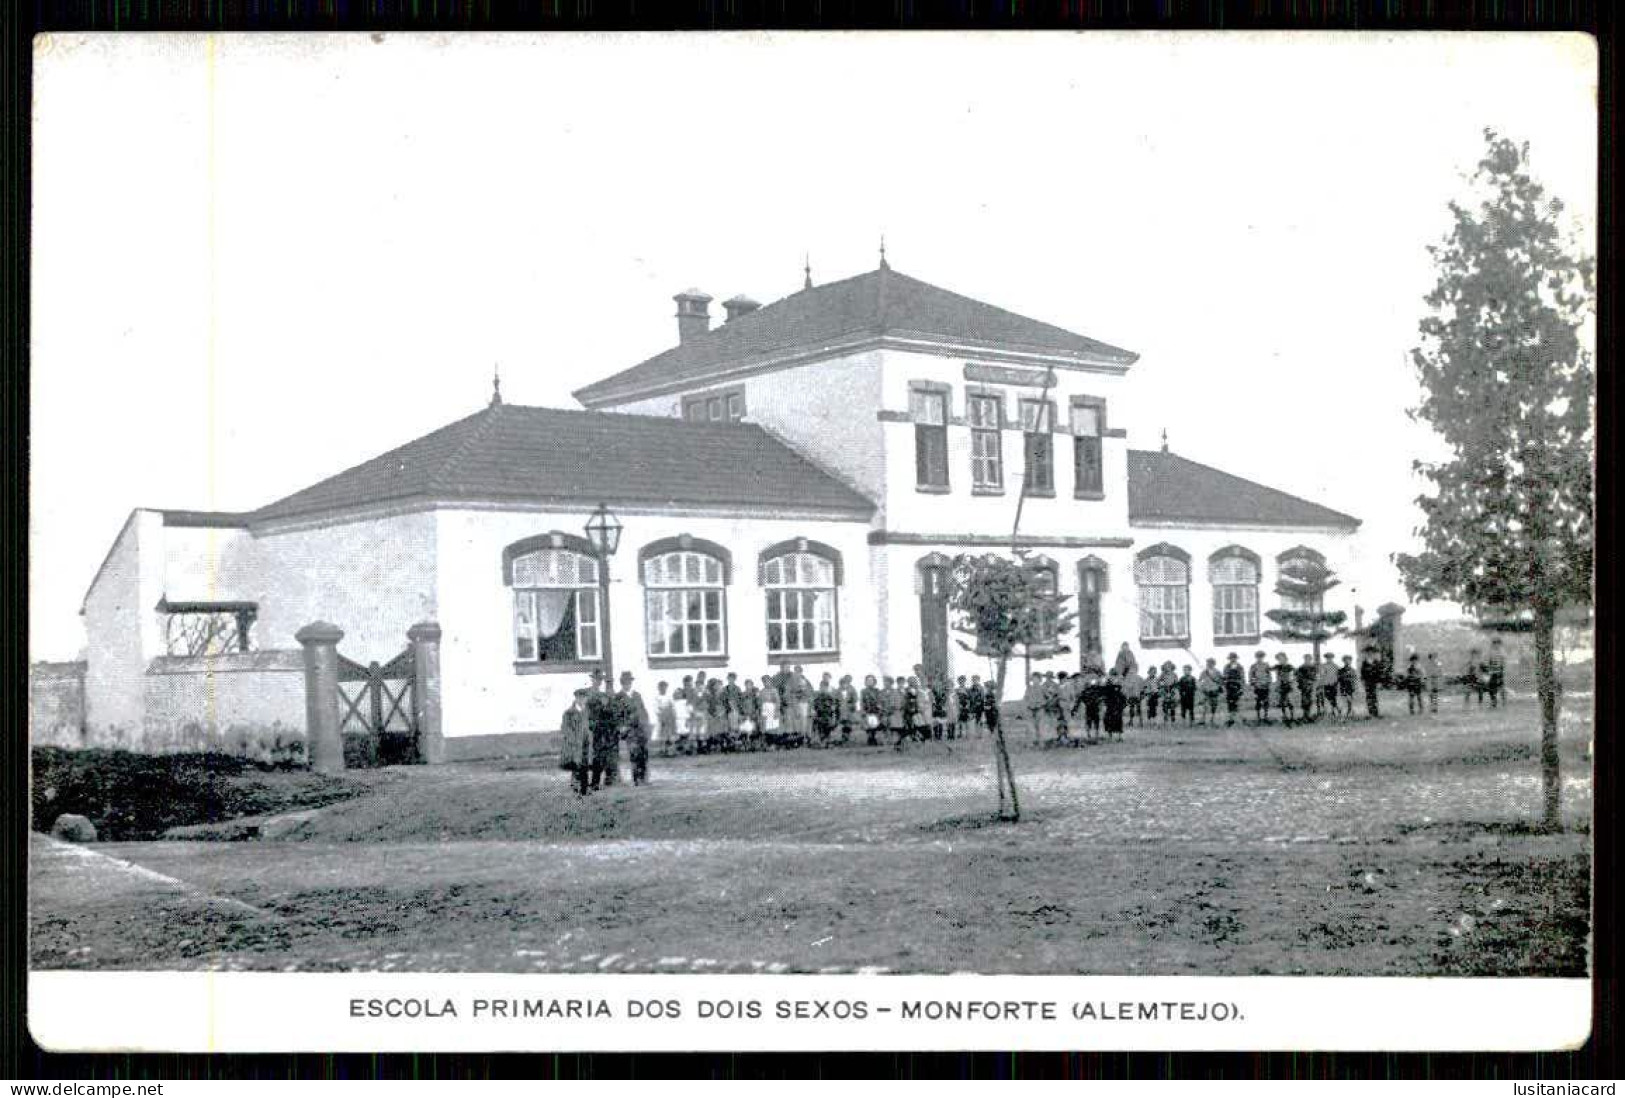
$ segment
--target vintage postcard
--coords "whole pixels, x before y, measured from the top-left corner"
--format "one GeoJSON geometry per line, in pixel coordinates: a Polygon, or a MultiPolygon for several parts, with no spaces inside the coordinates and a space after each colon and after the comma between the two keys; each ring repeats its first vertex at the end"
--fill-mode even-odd
{"type": "Polygon", "coordinates": [[[30,1030],[45,1047],[205,1050],[1088,1048],[1560,1049],[1590,1033],[1593,685],[1592,572],[1597,47],[1586,35],[836,34],[689,35],[62,35],[35,40],[31,586],[30,1030]]]}

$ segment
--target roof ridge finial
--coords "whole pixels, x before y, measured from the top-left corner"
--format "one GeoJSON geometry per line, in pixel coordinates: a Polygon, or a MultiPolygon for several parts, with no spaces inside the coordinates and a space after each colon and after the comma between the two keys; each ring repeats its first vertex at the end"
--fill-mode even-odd
{"type": "Polygon", "coordinates": [[[885,237],[884,232],[881,232],[879,242],[879,270],[890,270],[886,254],[885,237]]]}
{"type": "Polygon", "coordinates": [[[813,282],[810,267],[810,253],[804,253],[804,289],[809,289],[813,288],[813,282]]]}
{"type": "Polygon", "coordinates": [[[1169,450],[1168,432],[1165,426],[1161,433],[1161,451],[1168,454],[1169,450]]]}
{"type": "Polygon", "coordinates": [[[500,387],[500,368],[499,364],[494,364],[492,381],[493,389],[490,401],[490,406],[494,407],[503,404],[500,387]]]}

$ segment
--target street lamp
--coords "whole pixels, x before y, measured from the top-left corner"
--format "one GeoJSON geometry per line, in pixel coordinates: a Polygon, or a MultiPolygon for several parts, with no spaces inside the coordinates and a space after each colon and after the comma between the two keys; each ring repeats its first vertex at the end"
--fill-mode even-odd
{"type": "Polygon", "coordinates": [[[614,689],[609,600],[609,559],[617,551],[623,525],[602,502],[586,523],[585,530],[586,536],[598,557],[599,564],[598,571],[600,619],[600,644],[606,681],[606,692],[613,693],[614,689]]]}

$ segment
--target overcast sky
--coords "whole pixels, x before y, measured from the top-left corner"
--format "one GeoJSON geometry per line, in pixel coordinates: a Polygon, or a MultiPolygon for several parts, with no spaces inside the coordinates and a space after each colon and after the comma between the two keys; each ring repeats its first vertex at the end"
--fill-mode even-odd
{"type": "MultiPolygon", "coordinates": [[[[688,286],[771,301],[799,288],[804,251],[819,282],[873,269],[882,232],[894,269],[1141,353],[1115,419],[1137,447],[1155,447],[1164,428],[1174,451],[1357,515],[1377,556],[1412,544],[1412,458],[1435,445],[1405,414],[1416,387],[1406,356],[1432,275],[1425,249],[1448,229],[1447,205],[1480,155],[1486,125],[1530,143],[1534,171],[1591,232],[1595,203],[1595,52],[1586,37],[1503,35],[696,35],[56,37],[36,42],[31,534],[33,658],[72,658],[83,644],[78,608],[97,567],[132,507],[250,510],[475,410],[487,402],[495,363],[510,402],[575,407],[569,392],[674,344],[673,293],[688,286]]],[[[1351,578],[1368,608],[1403,595],[1391,568],[1351,578]]],[[[1411,620],[1454,610],[1416,607],[1411,620]]]]}

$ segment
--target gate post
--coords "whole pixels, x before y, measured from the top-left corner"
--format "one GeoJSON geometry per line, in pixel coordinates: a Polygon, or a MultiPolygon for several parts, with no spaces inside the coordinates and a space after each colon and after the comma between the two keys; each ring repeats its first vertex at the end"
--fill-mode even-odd
{"type": "Polygon", "coordinates": [[[306,740],[308,763],[311,769],[322,772],[339,772],[345,769],[338,689],[338,659],[336,647],[345,634],[341,629],[329,623],[316,620],[295,633],[295,639],[303,646],[307,721],[306,740]]]}
{"type": "Polygon", "coordinates": [[[445,761],[442,719],[440,654],[441,628],[436,622],[426,621],[412,626],[407,633],[413,652],[413,671],[412,702],[420,756],[425,764],[439,764],[445,761]]]}

